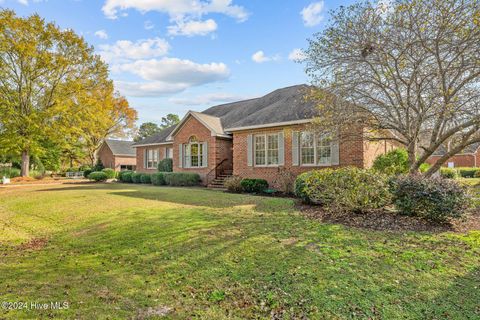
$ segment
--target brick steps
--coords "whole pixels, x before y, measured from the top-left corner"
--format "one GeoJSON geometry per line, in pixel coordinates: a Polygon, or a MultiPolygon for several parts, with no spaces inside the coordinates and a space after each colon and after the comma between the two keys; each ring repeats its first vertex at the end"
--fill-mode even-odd
{"type": "Polygon", "coordinates": [[[207,187],[209,188],[216,189],[225,189],[224,183],[227,178],[231,176],[231,174],[223,173],[225,174],[220,175],[216,178],[211,181],[210,182],[207,187]]]}

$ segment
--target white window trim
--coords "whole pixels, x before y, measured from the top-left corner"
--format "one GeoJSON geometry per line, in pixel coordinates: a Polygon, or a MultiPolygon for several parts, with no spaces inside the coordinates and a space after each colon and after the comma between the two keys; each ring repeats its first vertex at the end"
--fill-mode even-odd
{"type": "MultiPolygon", "coordinates": [[[[146,169],[155,169],[158,167],[159,159],[159,150],[157,149],[147,149],[146,156],[146,169]],[[157,163],[155,167],[154,163],[156,162],[152,159],[152,161],[149,161],[149,152],[152,151],[153,151],[154,155],[156,152],[157,158],[157,163]],[[149,165],[149,162],[153,163],[152,164],[152,166],[149,165]]],[[[155,156],[152,157],[155,159],[155,156]]]]}
{"type": "Polygon", "coordinates": [[[204,157],[205,153],[206,143],[197,141],[198,142],[190,142],[184,145],[184,149],[183,151],[184,157],[183,162],[184,160],[184,168],[190,169],[194,169],[205,168],[207,167],[204,157]],[[199,150],[198,158],[199,164],[200,162],[200,156],[202,159],[202,165],[200,166],[192,166],[191,163],[191,158],[190,161],[190,165],[187,165],[187,157],[191,157],[191,148],[188,156],[187,153],[187,148],[189,148],[194,144],[198,144],[198,152],[199,150]],[[202,145],[202,151],[200,154],[200,145],[202,145]]]}
{"type": "MultiPolygon", "coordinates": [[[[253,161],[254,167],[278,167],[281,165],[277,164],[267,164],[268,162],[268,136],[277,136],[278,142],[279,143],[280,143],[279,138],[280,131],[276,133],[256,134],[253,135],[253,161]],[[265,164],[260,164],[260,165],[255,162],[257,162],[256,151],[257,151],[255,138],[261,136],[263,136],[265,140],[265,146],[264,150],[265,152],[265,156],[264,161],[265,159],[265,164]]],[[[280,146],[279,144],[276,151],[279,152],[280,146]]],[[[280,162],[280,160],[278,157],[278,162],[280,162]]],[[[279,153],[278,156],[279,158],[279,153]]]]}
{"type": "Polygon", "coordinates": [[[317,136],[317,135],[307,131],[302,131],[300,132],[299,141],[299,160],[300,166],[305,167],[328,167],[332,166],[332,140],[330,143],[330,159],[328,163],[318,163],[318,159],[317,157],[318,153],[317,136]],[[302,136],[304,133],[308,133],[313,134],[314,142],[313,140],[314,146],[314,162],[316,163],[310,164],[303,164],[302,153],[302,136]]]}

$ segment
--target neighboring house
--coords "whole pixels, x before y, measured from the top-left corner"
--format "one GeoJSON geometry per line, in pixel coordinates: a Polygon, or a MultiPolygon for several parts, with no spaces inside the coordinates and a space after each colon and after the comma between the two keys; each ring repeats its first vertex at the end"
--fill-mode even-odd
{"type": "MultiPolygon", "coordinates": [[[[479,151],[480,143],[476,143],[467,147],[460,153],[456,154],[452,157],[447,160],[443,165],[443,166],[452,168],[457,167],[476,167],[480,166],[480,155],[479,151]]],[[[446,154],[447,150],[445,146],[441,146],[432,156],[430,156],[426,162],[433,165],[436,161],[446,154]]]]}
{"type": "Polygon", "coordinates": [[[137,172],[155,172],[159,160],[168,157],[173,158],[173,172],[195,172],[200,174],[203,184],[221,184],[221,180],[232,173],[244,177],[265,179],[274,186],[281,170],[288,171],[295,175],[317,168],[346,166],[369,167],[376,156],[392,149],[386,142],[371,143],[363,141],[362,127],[357,129],[357,139],[349,138],[347,142],[335,139],[317,137],[309,132],[307,127],[316,113],[315,105],[305,99],[306,85],[298,85],[277,90],[259,98],[215,106],[201,112],[189,111],[179,124],[138,142],[133,145],[137,150],[137,172]]]}
{"type": "Polygon", "coordinates": [[[131,170],[136,170],[136,156],[135,149],[132,147],[133,141],[127,141],[107,139],[100,148],[97,153],[97,159],[99,159],[106,168],[111,168],[116,171],[131,170]]]}

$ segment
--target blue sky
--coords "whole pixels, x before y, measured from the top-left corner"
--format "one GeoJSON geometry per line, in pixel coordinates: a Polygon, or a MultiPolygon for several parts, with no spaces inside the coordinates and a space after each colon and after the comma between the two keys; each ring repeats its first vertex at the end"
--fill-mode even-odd
{"type": "Polygon", "coordinates": [[[172,112],[183,116],[188,110],[203,110],[208,106],[262,95],[281,87],[308,82],[302,64],[292,61],[296,49],[306,48],[309,36],[323,28],[328,17],[327,11],[351,1],[267,0],[66,0],[0,0],[0,7],[14,9],[18,15],[24,16],[37,12],[48,21],[54,21],[62,28],[70,28],[82,35],[110,65],[112,78],[118,90],[127,97],[130,103],[139,113],[139,123],[147,121],[159,122],[162,116],[172,112]]]}

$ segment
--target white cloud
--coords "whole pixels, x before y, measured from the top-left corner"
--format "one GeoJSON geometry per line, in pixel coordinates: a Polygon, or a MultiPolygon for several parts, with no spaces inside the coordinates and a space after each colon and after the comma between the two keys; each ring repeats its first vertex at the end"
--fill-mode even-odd
{"type": "Polygon", "coordinates": [[[304,52],[300,49],[296,48],[291,51],[288,57],[289,60],[296,61],[301,61],[305,59],[306,57],[304,52]]]}
{"type": "Polygon", "coordinates": [[[303,9],[300,14],[301,14],[303,21],[305,26],[312,27],[317,25],[323,20],[324,2],[325,1],[318,1],[320,2],[316,2],[312,3],[303,9]]]}
{"type": "Polygon", "coordinates": [[[199,35],[204,36],[216,30],[217,26],[216,22],[212,19],[209,19],[205,21],[178,21],[176,25],[170,26],[168,28],[168,34],[174,36],[182,35],[185,36],[192,36],[199,35]]]}
{"type": "Polygon", "coordinates": [[[270,61],[276,61],[280,60],[280,56],[278,55],[270,56],[266,56],[264,52],[261,50],[259,50],[252,55],[252,60],[257,63],[262,63],[270,61]]]}
{"type": "Polygon", "coordinates": [[[156,26],[149,20],[148,20],[144,22],[144,27],[146,30],[150,30],[154,28],[156,26]]]}
{"type": "Polygon", "coordinates": [[[223,63],[217,63],[201,64],[188,60],[184,60],[176,58],[164,58],[160,59],[139,60],[129,63],[118,65],[114,71],[127,72],[137,75],[146,80],[155,81],[162,81],[174,83],[185,83],[191,85],[199,85],[207,83],[225,80],[230,76],[230,72],[227,66],[223,63]]]}
{"type": "Polygon", "coordinates": [[[168,100],[176,104],[183,105],[190,105],[194,106],[199,105],[214,105],[218,104],[239,101],[254,98],[253,96],[246,96],[219,92],[217,93],[210,93],[193,97],[189,97],[171,98],[168,100]]]}
{"type": "Polygon", "coordinates": [[[232,4],[232,0],[146,0],[106,0],[102,8],[102,10],[107,17],[112,19],[116,19],[120,11],[131,9],[137,10],[141,12],[156,11],[168,14],[172,20],[188,18],[199,18],[204,15],[211,13],[218,13],[233,17],[239,21],[244,21],[248,18],[248,14],[244,8],[240,6],[232,4]]]}
{"type": "Polygon", "coordinates": [[[184,60],[176,58],[164,58],[160,59],[139,60],[129,63],[114,65],[112,69],[115,72],[127,72],[136,75],[145,81],[139,82],[116,82],[117,88],[124,94],[134,96],[155,96],[180,92],[190,87],[199,86],[209,83],[223,81],[229,78],[230,72],[227,66],[223,63],[217,63],[201,64],[188,60],[184,60]]]}
{"type": "Polygon", "coordinates": [[[94,33],[95,36],[101,39],[108,39],[108,35],[106,31],[104,30],[99,30],[94,33]]]}
{"type": "Polygon", "coordinates": [[[145,39],[134,42],[127,40],[120,40],[110,45],[100,45],[100,54],[105,61],[110,63],[113,62],[118,63],[126,60],[147,59],[166,55],[170,49],[169,43],[163,39],[159,38],[153,38],[151,39],[145,39]]]}

